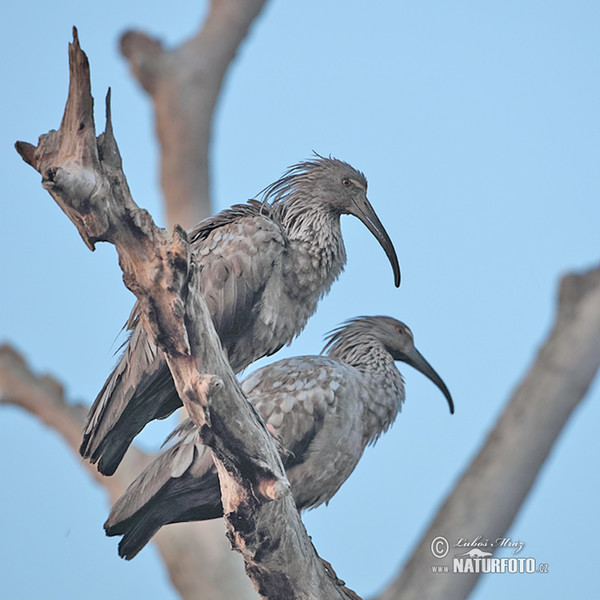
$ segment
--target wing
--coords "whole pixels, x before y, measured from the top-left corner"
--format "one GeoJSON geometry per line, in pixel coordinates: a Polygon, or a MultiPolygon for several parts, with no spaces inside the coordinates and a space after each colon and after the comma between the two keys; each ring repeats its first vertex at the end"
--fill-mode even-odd
{"type": "Polygon", "coordinates": [[[284,450],[283,462],[286,469],[304,460],[306,452],[321,429],[328,412],[332,410],[337,398],[336,392],[343,386],[345,367],[337,361],[319,356],[287,358],[256,371],[242,382],[242,388],[249,397],[284,450]]]}
{"type": "Polygon", "coordinates": [[[261,307],[260,298],[269,279],[280,272],[282,259],[287,244],[285,235],[278,222],[271,218],[271,207],[251,200],[248,204],[235,206],[206,221],[190,234],[195,262],[201,266],[200,290],[212,315],[215,327],[227,352],[234,371],[238,372],[258,358],[274,350],[265,338],[266,347],[259,347],[261,343],[252,329],[261,307]]]}
{"type": "Polygon", "coordinates": [[[243,382],[242,387],[249,396],[283,449],[282,459],[298,509],[303,510],[329,501],[351,474],[363,453],[366,442],[364,431],[366,403],[369,397],[369,385],[357,370],[334,359],[320,356],[295,358],[279,361],[254,373],[243,382]]]}
{"type": "MultiPolygon", "coordinates": [[[[307,508],[328,500],[350,474],[362,452],[363,444],[352,437],[352,431],[360,431],[355,422],[363,415],[358,411],[352,419],[352,403],[346,402],[351,368],[333,359],[317,356],[286,359],[258,370],[243,381],[241,385],[277,439],[298,508],[307,508]],[[340,429],[327,430],[333,420],[343,425],[340,429]],[[340,441],[332,434],[339,433],[340,441]]],[[[122,535],[118,553],[127,559],[135,556],[160,527],[169,523],[210,519],[223,515],[218,477],[210,452],[200,443],[197,430],[192,421],[187,418],[169,437],[178,438],[175,444],[160,454],[131,485],[115,505],[105,525],[107,535],[122,535]]]]}
{"type": "Polygon", "coordinates": [[[178,428],[177,432],[180,438],[174,445],[163,452],[139,475],[115,504],[104,526],[107,536],[123,535],[119,545],[119,555],[128,559],[133,558],[162,526],[170,523],[210,519],[222,516],[222,509],[218,476],[209,450],[200,443],[196,430],[191,421],[185,421],[192,426],[178,428]]]}
{"type": "MultiPolygon", "coordinates": [[[[254,325],[254,313],[259,310],[260,296],[269,278],[278,267],[286,244],[284,235],[276,220],[271,219],[271,207],[251,200],[248,204],[236,206],[204,221],[189,234],[196,261],[201,266],[200,290],[206,300],[214,322],[234,371],[240,371],[254,360],[281,347],[281,342],[271,339],[269,330],[254,325]]],[[[132,441],[148,422],[168,415],[181,405],[162,352],[156,347],[139,322],[136,303],[127,325],[133,331],[120,361],[109,377],[90,410],[80,451],[83,457],[98,463],[98,469],[107,476],[114,472],[132,441]]]]}
{"type": "Polygon", "coordinates": [[[175,391],[171,376],[161,351],[155,346],[137,319],[137,302],[127,325],[132,331],[123,353],[117,365],[105,383],[89,412],[80,449],[81,455],[94,463],[98,462],[98,470],[105,475],[112,475],[121,461],[131,442],[147,423],[156,418],[163,418],[179,407],[181,403],[175,391]]]}

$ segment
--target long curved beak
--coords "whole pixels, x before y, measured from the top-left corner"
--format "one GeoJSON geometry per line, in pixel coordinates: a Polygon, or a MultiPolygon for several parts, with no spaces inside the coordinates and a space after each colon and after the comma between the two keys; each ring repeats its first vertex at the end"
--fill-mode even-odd
{"type": "Polygon", "coordinates": [[[391,264],[393,270],[395,287],[399,287],[401,279],[400,269],[398,259],[392,242],[383,225],[376,214],[366,196],[358,201],[353,202],[355,210],[351,212],[364,223],[369,230],[376,238],[384,250],[391,264]]]}
{"type": "Polygon", "coordinates": [[[432,381],[443,393],[448,403],[451,414],[454,414],[454,404],[450,393],[447,387],[441,378],[433,368],[414,346],[408,353],[401,353],[393,358],[400,360],[408,364],[420,372],[432,381]]]}

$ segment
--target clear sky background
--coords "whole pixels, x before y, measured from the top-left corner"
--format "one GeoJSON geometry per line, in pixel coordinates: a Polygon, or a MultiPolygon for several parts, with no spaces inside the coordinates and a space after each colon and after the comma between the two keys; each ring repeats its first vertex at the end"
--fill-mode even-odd
{"type": "MultiPolygon", "coordinates": [[[[371,450],[332,502],[306,515],[305,522],[321,555],[363,596],[374,594],[406,559],[432,515],[481,444],[508,397],[533,360],[552,323],[558,280],[564,273],[597,265],[600,259],[599,147],[600,143],[600,4],[594,1],[304,1],[272,0],[254,25],[227,78],[216,118],[212,151],[213,189],[217,210],[247,199],[278,177],[286,167],[317,152],[343,158],[367,174],[370,198],[396,246],[404,276],[400,290],[394,289],[391,268],[376,241],[356,219],[343,219],[349,265],[299,339],[276,357],[319,353],[323,334],[343,320],[361,314],[388,314],[404,320],[414,331],[417,345],[449,385],[457,407],[451,418],[442,394],[429,382],[406,366],[407,402],[393,429],[371,450]]],[[[64,382],[69,399],[90,404],[114,364],[115,340],[134,300],[122,284],[114,250],[106,245],[90,254],[72,225],[40,186],[40,176],[21,161],[12,146],[16,139],[31,141],[60,123],[68,85],[67,47],[74,24],[90,60],[98,123],[103,123],[103,96],[112,86],[114,128],[134,198],[163,223],[151,105],[130,75],[116,45],[125,28],[138,27],[173,46],[197,30],[204,3],[35,1],[6,4],[0,24],[2,52],[0,147],[3,189],[0,205],[0,337],[19,348],[38,372],[48,372],[64,382]]],[[[108,499],[57,436],[20,409],[0,406],[0,597],[14,600],[134,597],[167,600],[176,598],[153,546],[128,563],[117,557],[116,540],[103,537],[108,499]]],[[[589,597],[597,582],[598,498],[600,394],[597,382],[564,433],[508,535],[527,544],[521,554],[549,564],[549,575],[492,575],[480,582],[473,599],[589,597]]],[[[141,437],[145,448],[156,448],[166,431],[156,427],[141,437]]]]}

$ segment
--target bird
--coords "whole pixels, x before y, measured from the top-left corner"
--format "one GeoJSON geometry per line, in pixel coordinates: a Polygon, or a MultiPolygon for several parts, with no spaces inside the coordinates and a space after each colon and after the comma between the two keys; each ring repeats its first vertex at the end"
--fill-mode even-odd
{"type": "MultiPolygon", "coordinates": [[[[322,355],[287,358],[257,370],[241,382],[241,387],[261,416],[276,442],[297,508],[301,511],[328,503],[353,471],[367,446],[376,442],[395,420],[405,398],[404,379],[394,363],[399,360],[421,372],[439,388],[447,400],[450,412],[454,413],[453,398],[442,379],[415,347],[413,334],[406,324],[388,316],[365,316],[349,320],[328,335],[322,355]]],[[[104,526],[107,536],[123,536],[119,544],[119,556],[132,559],[162,526],[172,523],[213,519],[223,515],[218,475],[209,450],[202,445],[195,425],[188,418],[170,435],[178,440],[161,453],[132,483],[114,505],[104,526]]]]}
{"type": "MultiPolygon", "coordinates": [[[[395,286],[400,286],[400,267],[393,244],[367,197],[367,180],[363,173],[341,160],[316,154],[314,158],[294,164],[276,181],[262,191],[262,201],[255,199],[234,206],[202,221],[188,233],[193,260],[201,275],[197,279],[200,292],[205,300],[225,354],[234,372],[238,373],[260,358],[275,353],[299,334],[323,297],[344,268],[346,255],[340,224],[340,215],[351,214],[361,220],[382,246],[392,266],[395,286]]],[[[143,327],[137,302],[125,326],[130,332],[123,354],[92,405],[84,429],[80,453],[106,475],[113,474],[136,435],[152,420],[165,418],[182,405],[163,354],[143,327]]]]}

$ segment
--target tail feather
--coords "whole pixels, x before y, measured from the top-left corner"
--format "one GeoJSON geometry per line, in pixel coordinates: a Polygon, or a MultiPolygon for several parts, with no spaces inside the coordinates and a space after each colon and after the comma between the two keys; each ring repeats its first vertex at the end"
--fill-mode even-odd
{"type": "Polygon", "coordinates": [[[123,535],[119,545],[119,555],[127,559],[133,558],[162,526],[170,523],[210,519],[222,516],[223,512],[221,503],[218,476],[209,451],[195,439],[187,438],[161,454],[157,459],[150,464],[130,486],[113,507],[104,527],[108,536],[123,535]]]}
{"type": "Polygon", "coordinates": [[[181,402],[177,395],[172,378],[162,353],[152,342],[138,320],[133,320],[133,330],[124,352],[118,364],[107,380],[90,410],[79,453],[93,463],[98,463],[98,470],[106,475],[111,475],[116,469],[135,436],[153,419],[166,417],[180,406],[181,402]]]}

